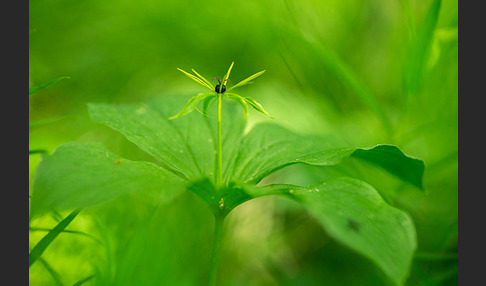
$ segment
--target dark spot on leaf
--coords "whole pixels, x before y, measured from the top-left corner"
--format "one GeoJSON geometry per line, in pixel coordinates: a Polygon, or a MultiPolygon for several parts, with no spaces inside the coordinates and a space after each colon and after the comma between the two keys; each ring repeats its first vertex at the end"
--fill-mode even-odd
{"type": "Polygon", "coordinates": [[[359,223],[352,219],[348,219],[348,227],[356,232],[359,232],[360,230],[360,225],[359,223]]]}
{"type": "Polygon", "coordinates": [[[116,159],[116,161],[115,159],[113,163],[117,165],[122,163],[124,160],[122,159],[116,159]]]}

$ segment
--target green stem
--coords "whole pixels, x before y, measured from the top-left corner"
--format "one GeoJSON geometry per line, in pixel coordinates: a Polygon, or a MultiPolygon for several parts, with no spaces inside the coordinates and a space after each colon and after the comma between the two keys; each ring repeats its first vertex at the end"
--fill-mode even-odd
{"type": "Polygon", "coordinates": [[[223,176],[223,172],[222,145],[222,95],[218,93],[218,112],[217,116],[218,124],[218,136],[217,157],[217,163],[216,178],[216,182],[218,186],[222,186],[223,176]]]}
{"type": "Polygon", "coordinates": [[[224,223],[225,215],[215,215],[215,219],[214,238],[212,253],[210,266],[209,281],[209,286],[215,286],[217,279],[217,272],[219,260],[219,256],[222,238],[223,227],[224,223]]]}

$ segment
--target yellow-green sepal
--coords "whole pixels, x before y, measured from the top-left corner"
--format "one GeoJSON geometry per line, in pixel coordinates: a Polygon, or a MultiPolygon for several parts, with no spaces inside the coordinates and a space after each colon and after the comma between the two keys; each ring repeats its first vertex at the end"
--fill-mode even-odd
{"type": "Polygon", "coordinates": [[[214,96],[214,93],[201,93],[189,99],[188,101],[182,110],[177,114],[171,117],[169,117],[169,121],[170,120],[181,117],[197,109],[197,105],[203,100],[211,96],[214,96]]]}

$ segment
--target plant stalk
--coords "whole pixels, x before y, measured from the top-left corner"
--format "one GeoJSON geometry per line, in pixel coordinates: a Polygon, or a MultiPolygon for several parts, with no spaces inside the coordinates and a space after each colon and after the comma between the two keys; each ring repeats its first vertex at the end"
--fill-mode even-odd
{"type": "Polygon", "coordinates": [[[215,219],[214,238],[212,253],[210,265],[209,282],[209,286],[216,286],[217,278],[217,273],[219,261],[219,257],[222,238],[223,228],[225,217],[226,216],[218,214],[219,215],[215,215],[215,219]]]}
{"type": "Polygon", "coordinates": [[[222,148],[222,101],[223,99],[221,94],[218,94],[218,110],[217,119],[218,123],[217,127],[218,131],[218,135],[217,156],[217,162],[216,167],[217,165],[216,176],[216,183],[219,187],[220,186],[222,185],[223,177],[223,169],[222,148]]]}

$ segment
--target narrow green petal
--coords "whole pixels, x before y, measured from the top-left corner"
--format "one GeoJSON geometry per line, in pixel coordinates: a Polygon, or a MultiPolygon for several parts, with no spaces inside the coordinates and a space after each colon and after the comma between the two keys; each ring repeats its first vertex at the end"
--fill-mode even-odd
{"type": "Polygon", "coordinates": [[[230,73],[234,64],[234,62],[232,62],[224,78],[223,79],[222,84],[225,85],[225,81],[229,78],[230,73]]]}
{"type": "Polygon", "coordinates": [[[248,108],[248,106],[244,98],[241,96],[237,94],[231,93],[225,93],[225,95],[229,98],[233,99],[239,103],[242,107],[244,111],[244,119],[247,119],[249,113],[248,108]]]}
{"type": "Polygon", "coordinates": [[[197,70],[191,69],[195,74],[207,84],[213,89],[211,90],[214,90],[214,86],[210,83],[212,82],[210,82],[201,75],[200,74],[195,71],[197,70]]]}
{"type": "Polygon", "coordinates": [[[247,78],[241,81],[235,85],[229,88],[228,91],[229,91],[237,87],[245,85],[250,83],[250,81],[258,77],[263,74],[266,70],[261,70],[263,71],[258,72],[247,78]]]}
{"type": "Polygon", "coordinates": [[[179,68],[177,68],[178,70],[182,72],[195,81],[200,84],[206,87],[212,91],[213,91],[213,87],[212,89],[211,86],[207,85],[204,81],[197,77],[179,68]]]}
{"type": "Polygon", "coordinates": [[[250,97],[245,97],[244,99],[256,110],[262,113],[270,118],[274,119],[274,117],[269,114],[265,111],[260,103],[259,103],[254,99],[250,97]]]}
{"type": "Polygon", "coordinates": [[[212,106],[214,104],[215,100],[218,97],[214,94],[211,96],[206,97],[203,101],[202,112],[206,117],[209,117],[208,112],[208,111],[212,106]]]}
{"type": "Polygon", "coordinates": [[[191,112],[196,109],[199,102],[203,100],[207,97],[215,94],[211,93],[201,93],[197,95],[188,100],[188,101],[182,110],[177,114],[169,118],[169,120],[175,119],[176,118],[181,117],[191,112]]]}

